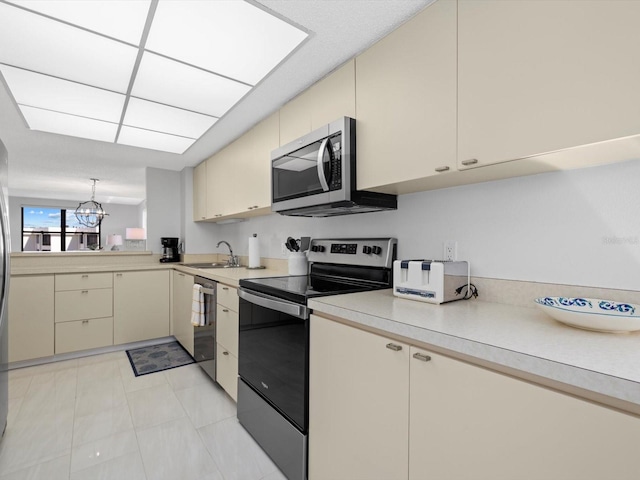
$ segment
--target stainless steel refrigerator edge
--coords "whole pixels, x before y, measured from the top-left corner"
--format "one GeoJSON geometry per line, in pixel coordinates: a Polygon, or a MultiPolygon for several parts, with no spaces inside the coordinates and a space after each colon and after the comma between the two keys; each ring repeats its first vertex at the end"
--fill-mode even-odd
{"type": "Polygon", "coordinates": [[[8,302],[10,259],[9,260],[10,244],[8,214],[8,194],[7,190],[8,178],[8,154],[4,145],[0,140],[0,186],[1,190],[0,201],[0,295],[0,426],[3,435],[6,428],[8,409],[8,302]]]}

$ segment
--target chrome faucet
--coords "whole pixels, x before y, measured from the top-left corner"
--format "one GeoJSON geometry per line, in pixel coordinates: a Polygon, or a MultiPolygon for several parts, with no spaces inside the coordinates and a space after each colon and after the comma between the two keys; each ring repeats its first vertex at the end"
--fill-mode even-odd
{"type": "Polygon", "coordinates": [[[240,266],[239,263],[239,258],[233,254],[232,248],[230,245],[227,241],[221,241],[219,242],[218,242],[216,247],[219,248],[221,244],[225,244],[228,248],[229,249],[229,253],[228,266],[232,267],[236,267],[240,266]]]}

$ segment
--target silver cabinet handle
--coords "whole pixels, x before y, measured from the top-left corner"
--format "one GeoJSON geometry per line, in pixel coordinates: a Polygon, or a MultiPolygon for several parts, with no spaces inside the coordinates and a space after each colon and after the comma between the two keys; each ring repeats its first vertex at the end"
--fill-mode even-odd
{"type": "Polygon", "coordinates": [[[230,289],[227,287],[222,287],[222,290],[228,291],[230,289]]]}
{"type": "Polygon", "coordinates": [[[116,273],[116,277],[122,277],[123,274],[121,273],[116,273]]]}
{"type": "Polygon", "coordinates": [[[228,309],[224,309],[222,310],[224,313],[228,313],[230,311],[228,309]]]}
{"type": "Polygon", "coordinates": [[[449,170],[451,168],[447,166],[436,167],[435,170],[437,172],[445,172],[449,170]]]}
{"type": "Polygon", "coordinates": [[[423,354],[419,353],[415,353],[413,356],[413,358],[414,358],[421,361],[427,362],[431,360],[431,357],[428,355],[423,354]]]}
{"type": "Polygon", "coordinates": [[[82,320],[82,324],[88,324],[89,322],[89,320],[82,320]]]}
{"type": "Polygon", "coordinates": [[[87,294],[90,292],[87,290],[82,290],[81,293],[83,294],[87,294]]]}
{"type": "Polygon", "coordinates": [[[229,352],[225,351],[224,350],[223,355],[229,355],[229,352]]]}
{"type": "Polygon", "coordinates": [[[88,274],[84,274],[83,273],[82,278],[87,278],[90,276],[88,274]]]}
{"type": "Polygon", "coordinates": [[[478,163],[478,159],[472,158],[474,159],[470,159],[464,160],[460,163],[465,166],[473,165],[478,163]]]}
{"type": "Polygon", "coordinates": [[[394,351],[398,351],[402,350],[402,346],[393,343],[389,343],[386,345],[386,349],[387,348],[394,351]]]}

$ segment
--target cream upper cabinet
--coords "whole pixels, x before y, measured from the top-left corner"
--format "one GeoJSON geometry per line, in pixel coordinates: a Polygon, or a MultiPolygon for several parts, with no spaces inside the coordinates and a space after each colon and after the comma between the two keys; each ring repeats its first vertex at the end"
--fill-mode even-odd
{"type": "Polygon", "coordinates": [[[232,181],[232,173],[229,169],[231,164],[227,160],[230,156],[230,150],[228,146],[206,161],[206,188],[207,192],[206,199],[206,215],[207,219],[217,219],[227,214],[228,210],[227,205],[230,199],[228,195],[229,191],[229,185],[232,181]]]}
{"type": "Polygon", "coordinates": [[[637,479],[640,471],[637,447],[640,443],[640,418],[630,415],[379,335],[313,315],[311,319],[310,360],[309,480],[352,479],[385,479],[527,480],[556,479],[577,480],[611,478],[618,480],[637,479]]]}
{"type": "Polygon", "coordinates": [[[510,480],[571,479],[575,480],[613,478],[617,480],[637,479],[640,474],[640,457],[636,454],[640,440],[640,419],[563,394],[412,346],[410,366],[410,446],[409,454],[410,480],[422,480],[429,472],[429,478],[452,478],[458,480],[510,480]]]}
{"type": "Polygon", "coordinates": [[[428,7],[408,22],[356,58],[356,94],[357,188],[392,193],[403,193],[421,189],[420,186],[403,186],[401,182],[414,181],[435,176],[456,169],[456,0],[441,0],[428,7]]]}
{"type": "Polygon", "coordinates": [[[640,1],[528,0],[497,1],[481,0],[459,0],[458,13],[458,164],[460,169],[502,162],[566,148],[640,133],[640,63],[636,61],[640,45],[640,1]]]}
{"type": "Polygon", "coordinates": [[[38,276],[12,276],[10,281],[8,311],[8,361],[13,362],[54,355],[54,275],[40,275],[38,276]]]}
{"type": "Polygon", "coordinates": [[[354,480],[387,480],[406,479],[408,475],[408,441],[409,347],[404,344],[312,315],[310,341],[309,480],[347,479],[354,480]]]}
{"type": "Polygon", "coordinates": [[[354,60],[350,60],[331,74],[321,80],[280,109],[280,145],[286,144],[310,132],[343,116],[355,118],[356,113],[355,102],[355,73],[354,60]]]}
{"type": "Polygon", "coordinates": [[[114,344],[119,344],[168,336],[170,332],[170,270],[160,270],[158,271],[140,271],[118,272],[114,273],[114,344]]]}
{"type": "Polygon", "coordinates": [[[271,201],[271,171],[270,152],[279,147],[279,115],[277,112],[258,124],[236,141],[235,156],[229,161],[233,163],[230,167],[231,171],[235,171],[234,180],[231,186],[235,192],[230,210],[232,214],[241,213],[258,213],[257,210],[266,209],[266,213],[270,213],[271,201]]]}
{"type": "Polygon", "coordinates": [[[191,322],[192,302],[193,294],[194,276],[179,272],[173,271],[173,292],[172,315],[172,327],[171,331],[178,341],[193,357],[194,353],[194,331],[191,322]]]}
{"type": "Polygon", "coordinates": [[[206,170],[207,162],[205,161],[194,168],[193,177],[193,221],[199,221],[207,219],[207,179],[206,170]]]}

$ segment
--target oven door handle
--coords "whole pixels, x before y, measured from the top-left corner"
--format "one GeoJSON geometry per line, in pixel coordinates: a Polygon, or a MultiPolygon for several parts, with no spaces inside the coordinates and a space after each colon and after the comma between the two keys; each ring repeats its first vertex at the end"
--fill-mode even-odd
{"type": "Polygon", "coordinates": [[[248,302],[266,308],[280,312],[305,320],[309,317],[309,311],[308,307],[290,302],[267,295],[259,293],[250,292],[240,287],[238,290],[238,296],[248,302]]]}

